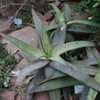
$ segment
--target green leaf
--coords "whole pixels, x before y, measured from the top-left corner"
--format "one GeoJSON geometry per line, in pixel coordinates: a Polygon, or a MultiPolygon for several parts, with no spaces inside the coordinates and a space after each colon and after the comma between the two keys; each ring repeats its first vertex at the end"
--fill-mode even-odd
{"type": "Polygon", "coordinates": [[[57,78],[65,77],[67,75],[63,73],[54,69],[49,66],[48,65],[45,69],[45,75],[48,80],[54,79],[57,78]]]}
{"type": "Polygon", "coordinates": [[[41,25],[42,25],[41,21],[39,17],[34,10],[33,8],[32,10],[32,15],[35,27],[39,35],[40,33],[41,35],[41,25]]]}
{"type": "Polygon", "coordinates": [[[38,16],[32,8],[32,13],[35,25],[35,27],[40,36],[40,44],[43,50],[46,57],[47,57],[51,56],[52,48],[49,41],[46,29],[42,22],[38,16]]]}
{"type": "MultiPolygon", "coordinates": [[[[91,51],[94,56],[97,60],[99,67],[97,74],[95,76],[96,81],[99,83],[100,83],[100,56],[97,50],[96,49],[92,49],[91,51]]],[[[92,89],[90,89],[88,95],[87,100],[95,100],[96,96],[97,96],[98,92],[92,89]]]]}
{"type": "Polygon", "coordinates": [[[52,25],[49,25],[45,27],[47,32],[48,31],[54,30],[58,27],[57,26],[56,24],[52,25]]]}
{"type": "MultiPolygon", "coordinates": [[[[85,33],[83,34],[87,33],[91,33],[92,34],[97,33],[97,30],[91,29],[87,27],[83,28],[84,27],[75,26],[73,26],[67,29],[69,30],[66,31],[70,32],[73,32],[77,34],[78,33],[85,33]]],[[[49,30],[49,27],[48,28],[49,30]]]]}
{"type": "MultiPolygon", "coordinates": [[[[83,72],[84,72],[89,75],[92,75],[93,76],[97,73],[98,69],[97,67],[94,67],[89,64],[90,63],[87,59],[86,61],[82,60],[84,61],[76,61],[71,63],[73,64],[79,69],[83,72]]],[[[96,63],[93,64],[96,65],[96,63]]]]}
{"type": "Polygon", "coordinates": [[[59,25],[60,26],[66,25],[65,24],[65,20],[63,15],[60,10],[55,6],[57,5],[51,4],[50,4],[52,7],[55,13],[55,17],[57,22],[59,25]]]}
{"type": "MultiPolygon", "coordinates": [[[[99,28],[100,26],[100,24],[95,22],[93,22],[86,20],[71,20],[73,21],[69,21],[68,20],[67,25],[72,25],[76,24],[75,25],[80,24],[83,25],[81,24],[86,25],[97,27],[99,28]]],[[[83,30],[77,27],[77,28],[76,30],[76,26],[74,30],[74,28],[68,28],[69,31],[74,31],[72,32],[76,31],[74,32],[79,32],[92,33],[90,32],[95,33],[95,31],[93,32],[90,30],[89,29],[83,30]]],[[[52,30],[57,28],[57,27],[56,23],[55,25],[47,26],[47,31],[52,30]]]]}
{"type": "Polygon", "coordinates": [[[33,65],[28,65],[22,69],[20,70],[16,70],[18,71],[13,72],[17,78],[16,83],[18,85],[22,84],[22,83],[25,78],[25,77],[30,75],[35,76],[35,74],[36,74],[38,69],[45,67],[49,62],[47,61],[39,61],[32,64],[33,65]]]}
{"type": "Polygon", "coordinates": [[[71,42],[64,44],[56,46],[53,51],[53,56],[55,56],[60,55],[66,52],[77,49],[87,47],[92,47],[96,45],[92,42],[86,41],[73,41],[75,42],[71,42]]]}
{"type": "Polygon", "coordinates": [[[98,82],[97,83],[95,79],[91,77],[87,74],[84,72],[83,72],[74,65],[66,61],[65,61],[60,57],[56,57],[56,58],[52,60],[55,62],[51,62],[50,65],[51,67],[66,74],[67,75],[68,75],[80,81],[80,82],[84,82],[82,83],[98,91],[100,91],[100,84],[98,82]]]}
{"type": "Polygon", "coordinates": [[[76,84],[80,84],[80,82],[68,76],[64,77],[51,80],[41,83],[38,85],[34,86],[33,82],[31,85],[29,85],[28,89],[29,87],[28,92],[29,93],[31,93],[29,94],[34,93],[40,92],[53,90],[58,89],[65,87],[72,86],[76,84]],[[32,86],[32,84],[33,84],[33,85],[32,86]]]}
{"type": "MultiPolygon", "coordinates": [[[[50,5],[52,6],[55,13],[55,18],[57,22],[58,27],[57,28],[51,35],[50,39],[53,45],[56,45],[61,44],[65,42],[66,34],[66,29],[65,20],[63,15],[59,9],[53,4],[50,5]]],[[[54,27],[55,27],[55,26],[54,25],[54,27]]]]}
{"type": "Polygon", "coordinates": [[[28,58],[33,60],[34,59],[39,59],[42,55],[40,51],[38,49],[34,48],[28,44],[24,42],[23,41],[11,36],[4,35],[5,34],[0,34],[2,36],[4,37],[2,38],[4,38],[8,41],[10,42],[17,47],[22,50],[25,55],[25,56],[30,57],[28,58]]]}
{"type": "Polygon", "coordinates": [[[93,0],[99,2],[100,2],[100,0],[93,0]]]}
{"type": "Polygon", "coordinates": [[[72,12],[70,6],[67,4],[65,4],[64,7],[64,17],[68,22],[71,18],[71,14],[72,12]]]}
{"type": "Polygon", "coordinates": [[[43,25],[41,30],[42,32],[42,39],[41,37],[42,44],[41,44],[44,51],[45,55],[47,58],[51,57],[52,52],[52,48],[50,43],[49,40],[47,33],[44,27],[43,25]]]}
{"type": "Polygon", "coordinates": [[[98,24],[98,23],[87,20],[74,20],[67,22],[68,27],[70,25],[76,24],[80,24],[92,26],[100,28],[100,24],[98,24]]]}
{"type": "Polygon", "coordinates": [[[62,29],[58,28],[53,32],[52,33],[51,35],[50,33],[50,40],[53,46],[57,45],[62,44],[65,42],[66,36],[66,30],[65,29],[61,30],[62,29]]]}
{"type": "Polygon", "coordinates": [[[91,91],[90,89],[87,97],[87,100],[95,100],[96,96],[97,96],[98,92],[93,90],[92,88],[91,91]]]}
{"type": "MultiPolygon", "coordinates": [[[[98,69],[97,67],[93,67],[91,66],[89,61],[87,60],[84,61],[85,60],[80,61],[75,61],[71,63],[74,64],[77,68],[83,72],[84,72],[88,75],[92,75],[93,76],[97,73],[98,69]]],[[[48,65],[45,69],[45,74],[47,79],[49,80],[57,78],[65,77],[67,75],[61,72],[56,70],[49,66],[48,65]]],[[[96,65],[96,63],[92,64],[95,65],[96,65]]]]}

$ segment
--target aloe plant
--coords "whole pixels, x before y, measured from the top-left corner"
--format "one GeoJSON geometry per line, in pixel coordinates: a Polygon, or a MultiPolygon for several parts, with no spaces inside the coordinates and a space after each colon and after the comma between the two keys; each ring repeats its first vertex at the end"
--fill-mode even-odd
{"type": "MultiPolygon", "coordinates": [[[[15,72],[15,73],[17,77],[17,84],[22,83],[26,76],[32,75],[38,70],[42,68],[50,67],[51,68],[56,71],[60,72],[62,76],[62,74],[64,74],[66,78],[67,75],[71,77],[71,80],[73,84],[78,83],[84,84],[88,86],[97,91],[100,91],[100,85],[95,79],[91,77],[87,74],[84,72],[74,64],[71,62],[67,61],[61,57],[61,55],[70,51],[76,50],[82,48],[95,48],[96,44],[94,42],[90,41],[76,41],[65,43],[65,37],[67,36],[66,29],[69,26],[73,24],[84,24],[92,26],[98,27],[100,26],[96,23],[92,23],[89,21],[78,20],[68,21],[66,22],[64,17],[62,13],[60,11],[55,5],[50,5],[52,6],[55,13],[55,15],[57,22],[56,27],[54,27],[50,28],[51,27],[50,25],[49,30],[48,31],[48,26],[47,29],[43,24],[39,17],[37,15],[33,9],[32,12],[35,25],[36,30],[40,39],[39,42],[39,48],[33,48],[29,45],[21,40],[18,40],[18,39],[11,36],[5,35],[0,33],[5,39],[9,41],[16,46],[21,49],[24,53],[30,60],[31,57],[31,61],[34,61],[34,63],[32,63],[21,70],[15,72]],[[52,29],[56,29],[59,30],[59,34],[62,37],[57,37],[57,32],[56,34],[53,35],[56,36],[56,37],[52,44],[50,41],[51,37],[50,39],[48,32],[50,30],[52,29]],[[56,40],[56,39],[59,40],[60,43],[57,43],[56,40]],[[54,43],[55,41],[56,43],[54,43]],[[76,81],[77,79],[77,83],[76,81]]],[[[36,87],[31,89],[34,91],[36,87]]],[[[50,34],[52,34],[51,32],[50,34]]],[[[57,92],[56,90],[55,92],[57,92]]]]}

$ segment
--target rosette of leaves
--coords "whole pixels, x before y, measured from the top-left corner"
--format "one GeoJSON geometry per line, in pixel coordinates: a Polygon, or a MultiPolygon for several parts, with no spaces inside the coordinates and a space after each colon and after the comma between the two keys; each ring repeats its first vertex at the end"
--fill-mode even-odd
{"type": "Polygon", "coordinates": [[[10,86],[10,82],[11,76],[10,74],[11,72],[15,66],[17,62],[16,61],[15,57],[14,56],[9,54],[6,49],[5,50],[4,44],[0,43],[0,91],[4,89],[9,87],[10,86]]]}
{"type": "MultiPolygon", "coordinates": [[[[31,94],[35,92],[49,91],[50,90],[54,89],[55,86],[57,88],[55,89],[61,88],[66,86],[64,83],[66,82],[67,86],[73,86],[71,85],[80,84],[84,84],[93,89],[97,91],[100,91],[100,83],[96,81],[93,77],[90,76],[80,69],[80,66],[82,66],[82,64],[77,64],[72,61],[65,60],[61,55],[70,51],[77,50],[81,48],[91,48],[91,49],[95,48],[96,44],[94,42],[90,41],[74,41],[66,42],[67,32],[66,30],[70,28],[71,25],[76,24],[88,25],[94,27],[98,27],[99,29],[100,25],[97,23],[96,23],[86,20],[69,20],[65,21],[65,17],[64,16],[56,6],[52,4],[51,6],[52,6],[55,16],[56,20],[56,24],[51,26],[45,27],[42,22],[33,9],[32,8],[32,13],[35,25],[39,38],[39,48],[34,48],[29,45],[21,40],[18,39],[8,35],[0,34],[1,35],[7,40],[9,41],[22,50],[24,54],[30,62],[30,65],[29,65],[22,69],[14,72],[17,77],[16,83],[18,84],[22,83],[24,79],[28,76],[33,75],[32,83],[29,86],[28,91],[27,89],[29,96],[28,94],[27,100],[32,100],[30,99],[29,99],[31,94]],[[37,84],[34,80],[34,72],[38,71],[41,69],[45,69],[48,68],[52,69],[53,73],[52,74],[53,76],[48,78],[37,84]],[[52,30],[55,30],[55,32],[50,31],[52,30]],[[44,85],[43,83],[48,83],[44,85]],[[54,72],[55,74],[55,75],[53,74],[54,72]],[[70,78],[67,77],[70,76],[70,78]],[[48,33],[49,30],[49,35],[48,33]],[[34,64],[33,62],[34,60],[34,64]],[[53,86],[54,84],[54,88],[53,86]]],[[[50,96],[52,100],[56,100],[53,98],[55,98],[53,94],[53,97],[51,92],[50,94],[52,95],[50,96]]],[[[37,79],[43,75],[39,76],[38,77],[38,72],[35,76],[37,77],[37,79]]],[[[61,92],[54,91],[53,93],[59,94],[61,92]]],[[[58,95],[56,96],[57,100],[61,99],[60,98],[58,95]]],[[[83,66],[85,64],[84,62],[83,66]]],[[[46,78],[48,76],[47,74],[46,78]]]]}

